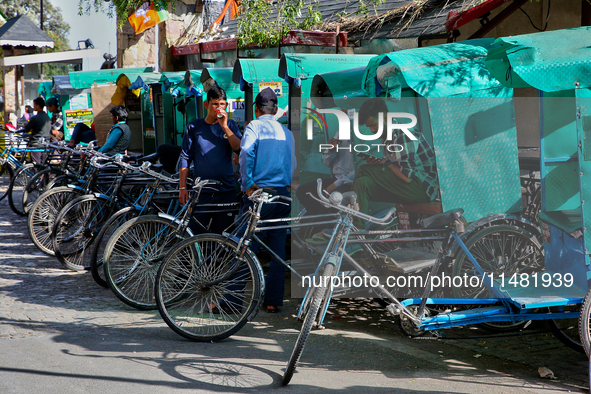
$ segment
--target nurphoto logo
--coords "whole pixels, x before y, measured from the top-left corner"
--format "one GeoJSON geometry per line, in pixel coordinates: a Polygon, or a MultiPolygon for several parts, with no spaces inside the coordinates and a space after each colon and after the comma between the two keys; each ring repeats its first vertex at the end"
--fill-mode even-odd
{"type": "MultiPolygon", "coordinates": [[[[400,130],[411,140],[418,140],[409,129],[413,128],[417,123],[417,117],[411,113],[399,112],[378,113],[377,126],[375,131],[372,127],[371,134],[364,134],[359,131],[359,116],[357,111],[353,111],[353,131],[356,138],[363,141],[369,141],[382,140],[383,142],[392,141],[395,130],[400,130]],[[404,123],[399,123],[399,119],[410,119],[410,122],[404,123]],[[384,123],[384,114],[387,121],[384,123]]],[[[351,140],[351,120],[348,114],[340,110],[334,109],[321,109],[313,110],[309,108],[304,108],[321,116],[332,115],[336,116],[338,123],[338,136],[334,136],[339,140],[351,140]]],[[[396,144],[380,143],[382,144],[360,144],[348,145],[345,149],[359,153],[369,152],[374,147],[379,153],[382,148],[390,152],[399,152],[403,150],[402,145],[396,144]]],[[[313,119],[308,118],[306,126],[307,137],[308,141],[313,139],[313,119]]],[[[332,144],[320,144],[319,150],[335,148],[332,144]]],[[[340,149],[337,145],[336,149],[340,149]]]]}

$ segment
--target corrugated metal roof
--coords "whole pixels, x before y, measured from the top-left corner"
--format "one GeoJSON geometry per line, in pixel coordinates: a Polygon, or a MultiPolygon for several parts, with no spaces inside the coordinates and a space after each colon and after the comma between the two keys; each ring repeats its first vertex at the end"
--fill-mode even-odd
{"type": "MultiPolygon", "coordinates": [[[[443,33],[447,31],[445,24],[447,20],[449,12],[462,10],[474,2],[470,0],[433,0],[429,3],[428,8],[422,16],[414,21],[403,31],[399,32],[398,20],[394,23],[382,26],[378,31],[360,32],[349,31],[348,40],[379,38],[404,38],[443,33]]],[[[349,0],[345,2],[333,0],[304,0],[304,11],[308,5],[319,3],[318,10],[322,15],[322,22],[336,21],[340,15],[353,13],[359,10],[360,0],[349,0]]],[[[368,7],[369,15],[383,14],[387,12],[407,5],[414,2],[413,0],[387,0],[381,5],[368,7]]],[[[224,36],[236,35],[238,19],[234,19],[225,24],[226,29],[224,36]]],[[[274,20],[278,15],[274,11],[269,19],[274,20]]],[[[307,12],[303,11],[299,21],[305,18],[307,12]]]]}
{"type": "Polygon", "coordinates": [[[30,20],[25,14],[9,19],[5,24],[0,27],[0,45],[6,45],[17,46],[21,45],[26,46],[47,46],[54,47],[53,39],[49,36],[30,20]]]}

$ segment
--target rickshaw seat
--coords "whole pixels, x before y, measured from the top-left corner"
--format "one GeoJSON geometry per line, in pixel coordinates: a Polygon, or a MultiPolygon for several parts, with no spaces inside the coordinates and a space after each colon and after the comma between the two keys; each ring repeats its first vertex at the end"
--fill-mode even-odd
{"type": "Polygon", "coordinates": [[[464,212],[462,208],[457,209],[438,214],[421,220],[419,221],[420,225],[423,229],[434,228],[440,228],[450,224],[461,217],[464,212]]]}
{"type": "Polygon", "coordinates": [[[539,219],[561,229],[567,233],[571,233],[577,230],[582,228],[582,224],[581,209],[577,207],[576,209],[560,211],[540,212],[539,215],[539,219]]]}
{"type": "Polygon", "coordinates": [[[434,202],[432,203],[410,204],[395,204],[396,211],[399,212],[415,213],[424,214],[434,215],[439,214],[443,212],[441,202],[434,202]]]}

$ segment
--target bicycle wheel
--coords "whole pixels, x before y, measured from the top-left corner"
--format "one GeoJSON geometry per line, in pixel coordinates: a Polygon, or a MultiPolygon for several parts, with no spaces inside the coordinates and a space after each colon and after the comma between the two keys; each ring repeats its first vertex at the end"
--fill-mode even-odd
{"type": "MultiPolygon", "coordinates": [[[[544,267],[543,251],[539,242],[529,231],[519,227],[508,225],[495,225],[483,229],[472,236],[465,245],[487,276],[493,274],[495,279],[504,274],[504,278],[509,278],[514,274],[527,273],[531,274],[542,271],[544,267]]],[[[465,277],[470,278],[477,275],[473,264],[461,249],[454,262],[452,271],[454,277],[465,277]]],[[[453,286],[453,293],[456,298],[486,298],[490,296],[488,288],[484,286],[453,286]]]]}
{"type": "Polygon", "coordinates": [[[138,216],[140,212],[136,207],[126,207],[115,213],[103,226],[91,246],[90,258],[89,265],[93,278],[97,284],[108,289],[109,286],[104,276],[103,258],[105,248],[110,238],[116,230],[126,222],[138,216]]]}
{"type": "Polygon", "coordinates": [[[11,209],[17,214],[24,217],[26,214],[23,204],[23,194],[29,182],[39,169],[35,164],[29,163],[24,166],[16,172],[10,183],[8,193],[8,199],[11,209]]]}
{"type": "MultiPolygon", "coordinates": [[[[318,286],[313,293],[313,298],[295,345],[291,355],[282,379],[282,385],[285,386],[291,381],[295,369],[303,351],[306,341],[315,322],[316,322],[318,313],[324,297],[328,290],[328,286],[323,286],[328,283],[322,280],[320,281],[322,286],[318,286]]],[[[334,274],[336,269],[335,265],[331,263],[327,263],[324,268],[324,271],[321,277],[332,277],[334,274]]]]}
{"type": "Polygon", "coordinates": [[[155,278],[159,267],[169,250],[182,240],[192,235],[187,230],[182,234],[178,233],[178,224],[168,219],[153,215],[149,215],[132,219],[119,228],[112,236],[106,246],[103,260],[104,274],[110,288],[120,300],[135,308],[147,310],[156,308],[156,304],[154,292],[155,278]]]}
{"type": "Polygon", "coordinates": [[[29,214],[28,213],[33,204],[41,194],[48,190],[47,186],[51,181],[61,174],[61,171],[49,168],[38,172],[30,179],[22,194],[22,204],[25,214],[29,214]]]}
{"type": "Polygon", "coordinates": [[[0,167],[0,178],[4,176],[3,181],[7,183],[7,187],[4,191],[0,191],[0,201],[1,201],[7,196],[8,192],[8,186],[10,182],[14,176],[14,171],[11,166],[7,163],[6,163],[1,166],[0,167]]]}
{"type": "MultiPolygon", "coordinates": [[[[555,336],[564,344],[572,349],[582,353],[586,351],[585,350],[580,336],[578,324],[578,319],[574,318],[570,319],[551,319],[549,322],[555,336]]],[[[573,305],[560,308],[560,310],[581,312],[581,305],[573,305]]],[[[556,312],[560,307],[549,307],[550,312],[556,312]]]]}
{"type": "Polygon", "coordinates": [[[60,212],[55,221],[52,233],[53,248],[57,259],[68,268],[75,271],[89,270],[89,258],[90,252],[89,247],[100,230],[102,226],[110,216],[109,199],[102,198],[91,195],[86,195],[77,198],[68,203],[60,212]]]}
{"type": "Polygon", "coordinates": [[[590,356],[591,342],[591,289],[589,289],[586,295],[582,304],[578,322],[580,341],[588,358],[590,356]]]}
{"type": "MultiPolygon", "coordinates": [[[[466,243],[466,247],[487,275],[491,274],[498,279],[502,274],[506,278],[510,278],[513,274],[541,272],[544,266],[543,250],[539,242],[534,235],[522,228],[509,225],[495,225],[486,228],[474,234],[466,243]]],[[[487,298],[492,295],[486,286],[453,286],[453,293],[455,298],[487,298]]],[[[475,268],[464,252],[460,251],[454,262],[452,271],[454,277],[462,277],[466,274],[468,278],[476,275],[475,268]]],[[[528,321],[519,321],[515,322],[484,322],[477,325],[489,331],[498,332],[504,332],[519,331],[528,321]]]]}
{"type": "Polygon", "coordinates": [[[29,235],[32,241],[42,252],[52,256],[55,255],[53,248],[53,243],[51,237],[51,233],[56,217],[64,206],[82,193],[78,190],[67,187],[60,187],[49,190],[40,196],[31,207],[27,220],[29,235]]]}
{"type": "Polygon", "coordinates": [[[173,331],[186,338],[195,341],[219,341],[232,335],[242,328],[258,309],[262,300],[263,286],[263,273],[256,257],[249,252],[242,261],[236,260],[236,243],[222,236],[213,234],[205,234],[186,239],[171,250],[159,269],[156,281],[156,302],[162,318],[173,331]],[[220,281],[211,286],[206,285],[214,281],[220,281]]]}

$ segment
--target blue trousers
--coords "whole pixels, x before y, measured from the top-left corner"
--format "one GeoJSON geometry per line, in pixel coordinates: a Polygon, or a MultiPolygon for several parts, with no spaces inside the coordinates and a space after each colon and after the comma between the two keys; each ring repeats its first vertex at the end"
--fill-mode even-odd
{"type": "MultiPolygon", "coordinates": [[[[270,262],[269,269],[265,279],[266,290],[264,300],[264,305],[279,306],[283,305],[285,277],[285,266],[273,257],[270,262]]],[[[286,252],[285,248],[287,229],[278,229],[276,230],[268,230],[256,233],[257,237],[262,240],[266,237],[267,239],[266,245],[283,260],[285,260],[286,252]]],[[[261,211],[261,220],[284,218],[288,218],[291,210],[291,204],[285,201],[279,201],[275,203],[264,204],[261,211]]],[[[247,212],[250,207],[254,207],[252,203],[245,194],[242,200],[241,209],[241,213],[247,212]]],[[[290,193],[285,187],[275,188],[278,195],[290,197],[290,193]]],[[[260,245],[254,241],[251,245],[251,250],[255,253],[259,252],[260,245]]],[[[286,223],[277,223],[277,227],[286,223]]],[[[243,228],[240,233],[241,234],[246,230],[243,228]]],[[[268,227],[271,225],[266,225],[263,227],[268,227]]]]}

